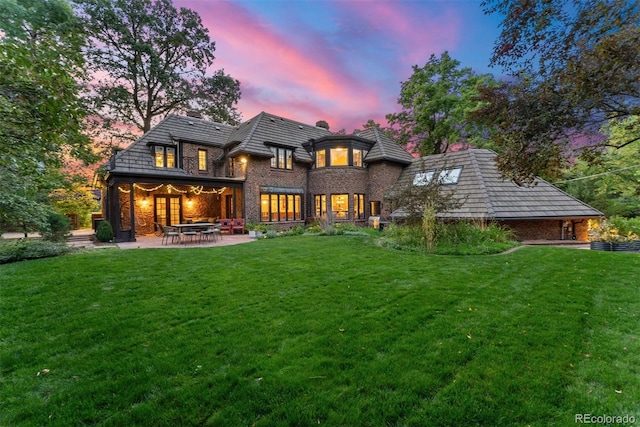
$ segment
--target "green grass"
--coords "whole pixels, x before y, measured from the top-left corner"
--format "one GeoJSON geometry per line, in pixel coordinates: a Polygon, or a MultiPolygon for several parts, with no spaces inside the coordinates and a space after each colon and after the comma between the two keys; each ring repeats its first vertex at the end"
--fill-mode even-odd
{"type": "Polygon", "coordinates": [[[214,248],[126,250],[109,249],[0,266],[0,425],[105,425],[182,425],[332,426],[439,425],[571,426],[576,413],[640,416],[640,346],[637,339],[640,302],[637,280],[640,255],[530,246],[505,255],[456,257],[400,252],[378,247],[362,236],[303,236],[264,240],[243,245],[214,248]]]}

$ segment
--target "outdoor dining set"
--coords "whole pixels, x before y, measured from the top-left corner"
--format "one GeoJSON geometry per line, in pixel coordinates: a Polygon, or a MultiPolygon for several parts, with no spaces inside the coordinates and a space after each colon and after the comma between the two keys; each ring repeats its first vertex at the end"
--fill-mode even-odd
{"type": "Polygon", "coordinates": [[[232,234],[237,230],[244,234],[245,225],[243,219],[222,219],[217,222],[201,222],[166,225],[156,223],[157,229],[162,238],[161,244],[166,246],[169,242],[182,244],[191,243],[200,243],[208,241],[216,242],[218,238],[222,238],[222,233],[225,232],[232,234]]]}

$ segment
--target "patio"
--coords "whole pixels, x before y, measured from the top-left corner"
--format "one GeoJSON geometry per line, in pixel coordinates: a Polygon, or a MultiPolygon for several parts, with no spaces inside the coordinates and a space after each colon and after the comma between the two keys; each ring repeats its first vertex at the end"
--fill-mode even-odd
{"type": "MultiPolygon", "coordinates": [[[[166,248],[199,248],[225,246],[233,245],[255,241],[255,239],[250,239],[248,234],[237,234],[231,235],[227,234],[223,234],[221,239],[219,234],[215,242],[211,241],[181,243],[168,241],[170,243],[163,245],[162,242],[162,237],[153,235],[151,236],[137,236],[135,242],[121,242],[114,245],[122,249],[166,248]]],[[[97,244],[96,246],[105,245],[103,244],[97,244]]]]}

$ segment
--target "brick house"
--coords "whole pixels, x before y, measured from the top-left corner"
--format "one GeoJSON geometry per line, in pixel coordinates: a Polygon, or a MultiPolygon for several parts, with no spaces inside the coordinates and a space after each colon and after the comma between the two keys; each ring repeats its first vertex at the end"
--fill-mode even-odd
{"type": "Polygon", "coordinates": [[[135,241],[135,236],[153,233],[157,223],[168,225],[189,221],[243,218],[247,221],[269,223],[272,227],[285,229],[304,224],[307,219],[329,213],[337,220],[365,224],[371,214],[386,214],[382,201],[383,194],[398,178],[403,169],[413,161],[413,157],[378,130],[370,129],[356,135],[334,135],[325,128],[305,124],[263,112],[236,127],[187,116],[170,115],[127,148],[114,154],[105,167],[103,214],[112,225],[117,241],[135,241]]]}
{"type": "MultiPolygon", "coordinates": [[[[156,229],[156,223],[168,225],[193,221],[213,221],[223,218],[242,218],[249,222],[267,223],[274,228],[287,229],[304,223],[311,218],[329,215],[337,221],[345,221],[365,225],[371,215],[390,216],[383,202],[384,194],[399,180],[412,179],[419,170],[439,158],[433,155],[426,164],[424,159],[415,159],[401,147],[377,129],[368,129],[353,135],[333,135],[327,128],[301,123],[263,112],[235,127],[188,116],[170,115],[127,148],[114,154],[106,165],[103,177],[103,215],[112,224],[117,241],[135,241],[136,235],[152,234],[156,229]]],[[[556,202],[555,211],[533,215],[492,216],[491,211],[469,210],[468,215],[453,212],[451,218],[482,217],[491,220],[510,221],[521,230],[518,234],[527,238],[538,228],[546,230],[537,234],[542,238],[559,238],[558,221],[572,221],[574,228],[586,218],[599,217],[601,213],[577,201],[549,184],[534,187],[564,195],[556,202]],[[558,208],[570,203],[586,207],[584,211],[571,210],[558,214],[558,208]]],[[[464,159],[461,182],[478,181],[493,175],[470,175],[474,156],[464,159]]],[[[479,192],[481,187],[465,186],[471,191],[479,192]]],[[[498,192],[508,188],[491,184],[498,192]]],[[[487,150],[468,150],[479,153],[487,150]]],[[[458,164],[455,156],[449,159],[458,164]]]]}

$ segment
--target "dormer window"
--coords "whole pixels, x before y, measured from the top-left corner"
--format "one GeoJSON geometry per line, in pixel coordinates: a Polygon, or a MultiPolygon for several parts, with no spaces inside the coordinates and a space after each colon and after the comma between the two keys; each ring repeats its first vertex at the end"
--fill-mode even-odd
{"type": "Polygon", "coordinates": [[[176,148],[174,147],[162,146],[158,145],[154,147],[155,163],[155,167],[176,168],[176,148]]]}
{"type": "Polygon", "coordinates": [[[290,149],[275,147],[270,147],[274,157],[271,158],[271,168],[277,169],[292,170],[292,155],[293,151],[290,149]]]}

